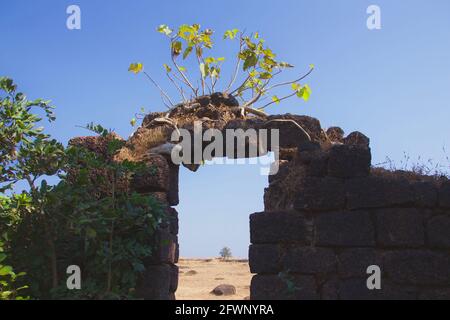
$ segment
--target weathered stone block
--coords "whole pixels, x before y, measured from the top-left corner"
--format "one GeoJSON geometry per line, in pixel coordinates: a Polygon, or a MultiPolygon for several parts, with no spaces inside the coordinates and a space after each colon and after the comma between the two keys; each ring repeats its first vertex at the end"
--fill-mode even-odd
{"type": "Polygon", "coordinates": [[[382,209],[376,211],[377,239],[378,244],[387,247],[399,247],[403,246],[412,247],[419,247],[425,245],[425,238],[424,225],[425,217],[423,213],[416,209],[409,209],[395,208],[393,209],[382,209]]]}
{"type": "Polygon", "coordinates": [[[179,278],[179,270],[178,266],[174,265],[171,265],[170,268],[170,281],[169,292],[174,293],[175,293],[178,288],[179,278]]]}
{"type": "Polygon", "coordinates": [[[380,298],[380,291],[376,290],[369,290],[367,286],[367,278],[360,278],[340,280],[339,285],[339,298],[342,300],[376,300],[380,298]]]}
{"type": "Polygon", "coordinates": [[[419,296],[419,300],[450,300],[450,288],[437,288],[435,289],[427,289],[422,292],[419,296]]]}
{"type": "Polygon", "coordinates": [[[268,175],[269,183],[270,184],[278,180],[280,180],[285,179],[289,172],[289,165],[288,167],[289,161],[285,160],[277,160],[278,162],[278,173],[274,175],[268,175]]]}
{"type": "Polygon", "coordinates": [[[169,227],[170,233],[174,235],[178,235],[179,229],[179,224],[178,213],[176,209],[172,208],[168,208],[167,212],[169,223],[169,227]]]}
{"type": "Polygon", "coordinates": [[[148,193],[148,195],[153,197],[154,198],[162,205],[166,207],[168,206],[167,193],[165,192],[152,192],[148,193]]]}
{"type": "Polygon", "coordinates": [[[392,284],[382,280],[380,290],[369,290],[367,286],[367,274],[363,277],[347,279],[340,279],[335,277],[328,280],[323,284],[321,291],[321,298],[324,300],[398,300],[415,300],[417,297],[417,289],[410,286],[401,286],[392,284]]]}
{"type": "Polygon", "coordinates": [[[298,123],[293,119],[273,119],[264,124],[263,129],[272,130],[279,130],[279,148],[296,148],[300,144],[305,142],[310,141],[310,137],[306,130],[298,123]]]}
{"type": "Polygon", "coordinates": [[[428,223],[426,229],[428,240],[430,245],[434,247],[450,248],[450,215],[441,215],[432,218],[428,223]]]}
{"type": "Polygon", "coordinates": [[[339,278],[335,277],[332,277],[324,282],[320,288],[320,294],[321,300],[339,300],[339,278]]]}
{"type": "Polygon", "coordinates": [[[121,141],[124,143],[126,142],[117,134],[113,132],[109,134],[105,137],[101,135],[94,136],[90,136],[76,137],[70,140],[68,144],[71,146],[80,147],[84,148],[98,155],[102,156],[106,159],[111,158],[111,155],[108,149],[108,145],[113,139],[121,141]]]}
{"type": "Polygon", "coordinates": [[[388,283],[382,281],[380,290],[376,289],[370,291],[367,286],[367,277],[363,278],[342,280],[339,285],[339,296],[341,300],[415,300],[417,297],[417,289],[409,286],[401,286],[388,283]]]}
{"type": "Polygon", "coordinates": [[[249,249],[249,264],[251,273],[277,273],[281,271],[280,260],[281,253],[281,249],[279,245],[271,244],[266,245],[251,245],[249,249]]]}
{"type": "Polygon", "coordinates": [[[315,218],[315,242],[317,246],[338,247],[360,247],[375,246],[375,236],[374,227],[369,213],[365,211],[350,211],[348,212],[338,212],[322,213],[315,218]]]}
{"type": "Polygon", "coordinates": [[[152,256],[144,259],[146,265],[156,264],[163,263],[173,264],[177,262],[177,249],[178,243],[176,235],[171,234],[169,228],[165,228],[163,229],[157,230],[154,240],[155,247],[152,256]]]}
{"type": "Polygon", "coordinates": [[[339,127],[331,127],[327,129],[326,133],[329,139],[333,142],[343,143],[345,133],[343,129],[339,127]]]}
{"type": "Polygon", "coordinates": [[[169,183],[168,190],[169,188],[167,195],[168,202],[170,206],[177,206],[179,203],[179,165],[175,165],[169,159],[169,172],[168,185],[169,183]]]}
{"type": "Polygon", "coordinates": [[[317,274],[335,272],[336,268],[336,256],[331,249],[310,247],[290,247],[286,252],[282,259],[283,270],[288,270],[293,273],[312,274],[317,274]]]}
{"type": "Polygon", "coordinates": [[[416,182],[412,183],[412,187],[414,191],[415,198],[415,202],[416,206],[430,208],[437,206],[438,198],[438,194],[437,189],[434,183],[426,181],[416,182]]]}
{"type": "Polygon", "coordinates": [[[139,173],[134,176],[132,185],[135,190],[142,193],[151,192],[161,192],[159,191],[167,192],[169,189],[169,166],[167,160],[163,156],[159,155],[151,155],[145,159],[146,164],[148,168],[145,172],[139,173]]]}
{"type": "Polygon", "coordinates": [[[146,300],[170,300],[170,296],[171,272],[171,266],[166,264],[161,265],[147,266],[146,269],[140,279],[136,289],[137,297],[146,300]]]}
{"type": "Polygon", "coordinates": [[[404,285],[399,285],[388,282],[382,280],[381,285],[382,288],[380,292],[380,299],[385,300],[417,300],[418,295],[418,291],[417,287],[404,285]]]}
{"type": "Polygon", "coordinates": [[[440,206],[446,208],[450,208],[450,181],[447,181],[443,183],[442,184],[439,191],[439,202],[440,206]]]}
{"type": "MultiPolygon", "coordinates": [[[[314,118],[308,116],[304,116],[288,114],[281,114],[277,115],[270,115],[267,120],[270,121],[270,120],[289,119],[293,120],[303,128],[310,136],[312,141],[322,141],[322,130],[321,126],[320,121],[314,118]]],[[[280,137],[283,135],[280,133],[280,137]]]]}
{"type": "Polygon", "coordinates": [[[328,173],[330,176],[342,178],[359,177],[364,177],[369,175],[371,163],[371,153],[369,148],[356,145],[336,145],[331,148],[329,152],[328,169],[328,173]]]}
{"type": "Polygon", "coordinates": [[[314,300],[319,299],[316,282],[314,276],[305,276],[295,275],[284,277],[280,275],[257,275],[252,278],[251,287],[251,300],[314,300]]]}
{"type": "Polygon", "coordinates": [[[360,132],[356,131],[351,133],[346,137],[344,139],[344,144],[349,145],[357,145],[368,148],[370,144],[370,139],[366,136],[360,132]]]}
{"type": "Polygon", "coordinates": [[[346,181],[347,201],[347,205],[350,209],[373,208],[387,207],[401,205],[412,205],[415,201],[414,191],[408,181],[403,179],[391,179],[380,177],[370,176],[370,177],[350,179],[346,181]]]}
{"type": "Polygon", "coordinates": [[[384,271],[392,282],[417,285],[443,285],[450,284],[450,259],[449,255],[432,251],[416,250],[406,250],[404,251],[392,251],[385,254],[384,261],[384,271]]]}
{"type": "Polygon", "coordinates": [[[323,177],[327,175],[327,169],[328,165],[329,155],[328,151],[321,149],[320,145],[316,143],[307,143],[300,146],[298,150],[298,155],[296,161],[305,168],[304,173],[305,176],[319,177],[323,177]]]}
{"type": "Polygon", "coordinates": [[[256,244],[287,242],[291,242],[307,244],[311,242],[311,231],[305,218],[300,214],[293,212],[273,212],[269,213],[256,213],[250,216],[250,225],[251,243],[256,244]]]}
{"type": "Polygon", "coordinates": [[[344,249],[338,256],[338,273],[341,278],[358,277],[365,277],[367,274],[367,269],[369,266],[376,265],[381,266],[382,261],[379,255],[375,249],[367,248],[344,249]]]}
{"type": "Polygon", "coordinates": [[[345,199],[344,182],[339,179],[328,177],[323,178],[311,177],[306,177],[300,181],[298,188],[298,193],[296,201],[294,203],[294,208],[298,210],[313,211],[329,211],[344,208],[345,204],[345,199]]]}

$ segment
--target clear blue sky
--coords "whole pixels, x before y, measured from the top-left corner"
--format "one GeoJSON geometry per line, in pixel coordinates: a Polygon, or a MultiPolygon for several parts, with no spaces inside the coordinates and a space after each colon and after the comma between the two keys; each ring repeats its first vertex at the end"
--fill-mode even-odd
{"type": "MultiPolygon", "coordinates": [[[[154,31],[157,25],[164,23],[174,26],[184,23],[199,23],[220,33],[230,28],[258,30],[281,58],[303,69],[313,62],[317,69],[308,82],[313,89],[312,99],[306,104],[294,99],[268,110],[273,113],[287,112],[310,115],[320,119],[324,127],[338,125],[348,132],[359,129],[371,138],[375,163],[382,162],[387,155],[399,163],[405,151],[414,158],[420,156],[444,162],[442,147],[450,148],[450,2],[446,0],[418,1],[361,0],[221,1],[115,1],[85,0],[78,1],[52,0],[30,1],[16,0],[0,2],[0,74],[12,76],[29,97],[51,99],[57,107],[58,120],[49,130],[55,137],[65,142],[71,137],[86,134],[76,126],[92,121],[102,123],[126,137],[133,131],[128,122],[142,106],[151,111],[163,110],[158,94],[143,78],[130,75],[126,70],[130,62],[142,61],[157,80],[165,84],[161,66],[167,59],[167,41],[154,31]],[[77,31],[66,30],[66,7],[72,4],[80,5],[82,12],[82,29],[77,31]],[[369,31],[366,26],[366,8],[371,4],[380,5],[382,12],[382,30],[369,31]]],[[[249,241],[248,214],[262,210],[263,189],[267,186],[267,178],[260,176],[257,167],[214,166],[202,168],[196,175],[183,169],[180,177],[181,203],[179,207],[181,222],[180,242],[182,256],[216,256],[223,245],[228,245],[236,256],[246,256],[249,241]]],[[[228,57],[232,47],[219,47],[228,57]]]]}

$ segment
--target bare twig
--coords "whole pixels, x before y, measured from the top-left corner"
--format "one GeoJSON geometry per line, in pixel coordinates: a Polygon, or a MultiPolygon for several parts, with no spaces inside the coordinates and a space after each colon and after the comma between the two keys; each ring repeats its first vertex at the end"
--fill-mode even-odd
{"type": "Polygon", "coordinates": [[[247,82],[250,78],[252,76],[248,75],[241,85],[231,92],[230,94],[233,95],[237,92],[238,92],[245,86],[247,82]]]}
{"type": "MultiPolygon", "coordinates": [[[[227,93],[231,88],[235,82],[237,78],[240,68],[241,64],[241,60],[238,53],[238,57],[234,73],[230,82],[226,89],[223,91],[227,93]]],[[[240,44],[239,53],[241,53],[243,46],[244,41],[243,41],[242,37],[243,35],[241,32],[240,39],[240,44]]]]}
{"type": "Polygon", "coordinates": [[[191,83],[187,77],[182,71],[176,62],[174,54],[171,54],[172,58],[172,62],[174,65],[176,69],[177,69],[181,76],[184,80],[185,84],[191,88],[195,95],[196,97],[198,93],[198,89],[195,88],[191,83]]]}
{"type": "Polygon", "coordinates": [[[162,96],[164,96],[170,103],[173,107],[174,103],[173,103],[170,98],[163,89],[159,86],[157,82],[153,80],[153,78],[145,71],[143,71],[144,75],[158,88],[162,96]]]}
{"type": "MultiPolygon", "coordinates": [[[[196,55],[199,66],[200,66],[203,61],[204,64],[204,60],[201,54],[201,49],[197,44],[195,47],[196,50],[195,55],[196,55]],[[200,52],[200,56],[199,54],[200,52]]],[[[200,69],[201,82],[202,92],[203,96],[205,93],[205,80],[201,71],[200,69]]]]}
{"type": "Polygon", "coordinates": [[[267,87],[267,91],[271,90],[278,87],[287,85],[295,83],[300,81],[304,79],[310,75],[313,72],[314,68],[310,68],[310,70],[304,75],[299,78],[292,81],[285,82],[274,85],[268,88],[267,87]]]}
{"type": "Polygon", "coordinates": [[[275,103],[279,103],[280,102],[296,95],[298,93],[296,92],[293,93],[288,95],[284,97],[279,99],[276,101],[272,101],[269,103],[260,108],[260,109],[264,109],[269,106],[275,103]]]}
{"type": "Polygon", "coordinates": [[[174,85],[180,93],[182,98],[184,102],[188,100],[186,98],[184,95],[183,89],[178,85],[170,75],[171,74],[167,73],[166,74],[169,79],[174,85]]]}

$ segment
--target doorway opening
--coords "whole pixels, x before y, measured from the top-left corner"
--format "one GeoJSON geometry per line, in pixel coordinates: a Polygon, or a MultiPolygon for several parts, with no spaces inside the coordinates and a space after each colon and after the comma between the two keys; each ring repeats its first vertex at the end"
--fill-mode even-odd
{"type": "Polygon", "coordinates": [[[180,203],[178,207],[180,228],[179,235],[180,252],[178,289],[176,293],[176,300],[242,300],[249,299],[250,293],[250,284],[252,276],[248,263],[248,249],[250,244],[249,215],[264,210],[263,196],[264,188],[268,186],[268,176],[261,175],[260,166],[247,163],[245,164],[226,165],[208,164],[202,166],[195,174],[184,168],[180,170],[179,188],[180,192],[180,203]],[[228,248],[230,255],[224,254],[224,248],[228,248]]]}

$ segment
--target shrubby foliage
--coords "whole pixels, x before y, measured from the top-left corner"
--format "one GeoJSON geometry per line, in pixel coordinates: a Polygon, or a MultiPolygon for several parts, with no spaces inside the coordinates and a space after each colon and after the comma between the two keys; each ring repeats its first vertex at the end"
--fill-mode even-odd
{"type": "MultiPolygon", "coordinates": [[[[232,95],[240,99],[246,112],[260,114],[270,105],[277,104],[286,99],[296,96],[306,101],[310,98],[312,91],[308,84],[301,83],[314,69],[314,65],[309,65],[309,71],[289,81],[272,83],[285,70],[295,68],[291,64],[277,59],[277,55],[266,44],[264,39],[256,32],[249,35],[236,29],[224,32],[223,39],[229,41],[238,41],[239,45],[234,70],[228,83],[222,84],[221,92],[232,95]],[[256,103],[267,97],[271,100],[262,105],[254,107],[256,103]],[[239,79],[241,84],[235,85],[239,79]]],[[[181,25],[176,31],[166,25],[160,25],[157,30],[169,39],[170,51],[170,62],[163,65],[166,76],[179,92],[184,104],[188,104],[200,95],[211,94],[217,91],[219,80],[223,78],[222,69],[226,57],[214,57],[208,53],[214,48],[213,29],[202,29],[198,23],[190,25],[181,25]],[[188,69],[179,62],[187,59],[192,56],[198,66],[198,71],[186,70],[188,69]],[[198,80],[192,78],[197,71],[199,75],[198,80]]],[[[158,89],[166,106],[170,108],[177,106],[174,102],[158,83],[157,84],[139,61],[130,65],[129,70],[135,74],[143,73],[158,89]]]]}
{"type": "Polygon", "coordinates": [[[0,263],[8,262],[24,273],[16,275],[10,266],[0,266],[1,299],[18,299],[17,291],[22,290],[33,298],[108,299],[118,299],[133,298],[139,275],[146,269],[142,260],[151,255],[152,236],[164,217],[164,207],[152,197],[135,193],[128,187],[133,175],[146,168],[140,163],[112,161],[113,156],[124,144],[113,133],[100,126],[90,125],[87,128],[99,135],[106,143],[107,155],[101,155],[78,146],[65,147],[45,133],[42,127],[36,126],[44,120],[40,113],[50,122],[55,120],[50,102],[42,100],[29,101],[24,94],[16,92],[17,88],[11,79],[0,77],[0,236],[0,263]],[[82,271],[82,290],[69,291],[66,286],[66,268],[71,265],[79,265],[82,271]],[[16,183],[26,183],[27,187],[20,193],[16,193],[16,183]],[[48,176],[57,177],[59,182],[53,186],[47,183],[48,176]]]}

